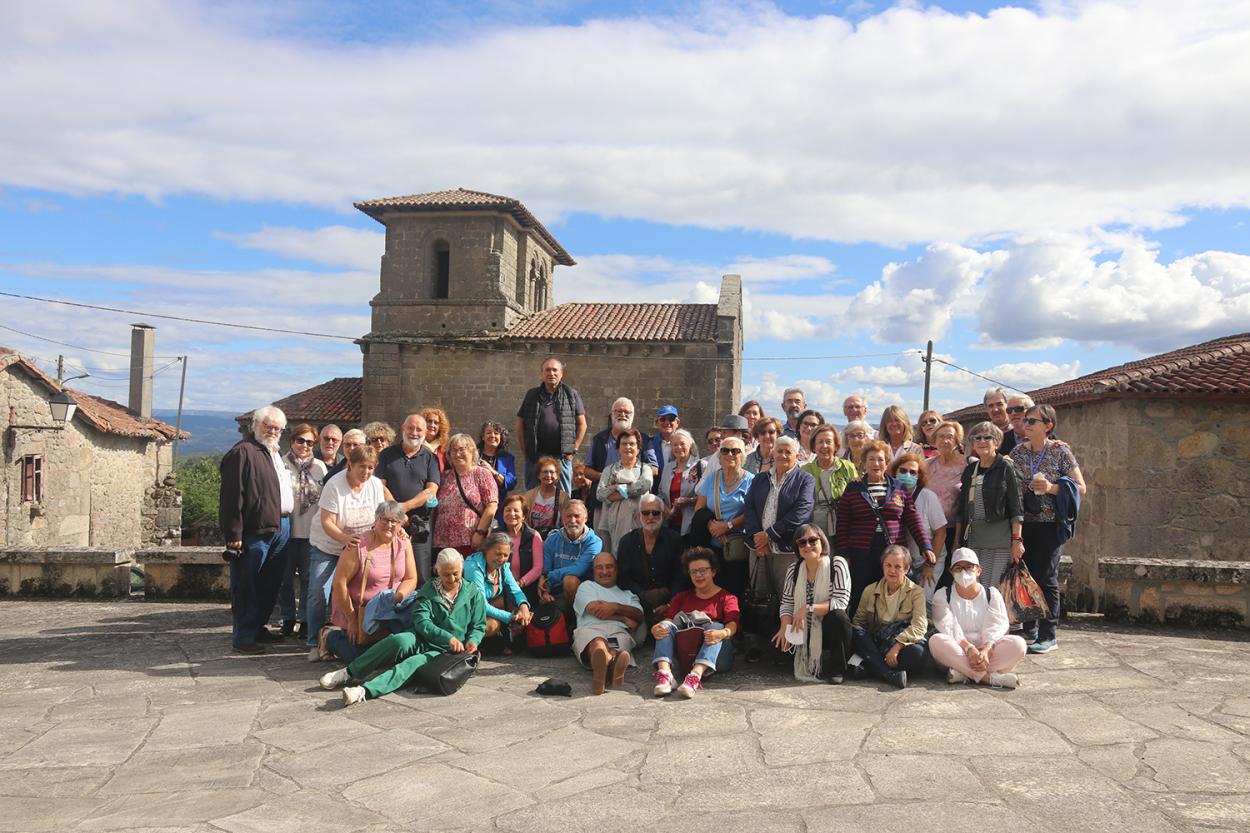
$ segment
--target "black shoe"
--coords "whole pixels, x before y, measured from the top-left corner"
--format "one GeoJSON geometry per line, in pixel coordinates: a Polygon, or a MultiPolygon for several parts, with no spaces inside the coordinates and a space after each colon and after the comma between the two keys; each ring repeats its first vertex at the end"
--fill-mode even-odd
{"type": "Polygon", "coordinates": [[[267,652],[263,645],[253,643],[249,644],[236,643],[232,643],[232,650],[237,653],[247,654],[251,655],[264,654],[267,652]]]}
{"type": "Polygon", "coordinates": [[[757,645],[753,645],[746,650],[745,658],[748,663],[758,663],[763,659],[765,651],[757,645]]]}
{"type": "Polygon", "coordinates": [[[292,636],[295,632],[295,623],[284,620],[281,626],[281,632],[282,636],[287,637],[292,636]]]}
{"type": "Polygon", "coordinates": [[[886,674],[885,681],[888,683],[900,689],[906,689],[908,680],[906,671],[897,671],[886,674]]]}
{"type": "Polygon", "coordinates": [[[285,634],[269,630],[263,626],[257,630],[256,643],[267,643],[280,642],[285,639],[285,634]]]}

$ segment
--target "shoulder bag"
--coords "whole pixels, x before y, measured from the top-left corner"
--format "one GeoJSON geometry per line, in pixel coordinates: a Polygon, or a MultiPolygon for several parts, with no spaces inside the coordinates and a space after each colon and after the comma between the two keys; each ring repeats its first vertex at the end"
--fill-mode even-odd
{"type": "MultiPolygon", "coordinates": [[[[724,560],[728,562],[740,562],[748,560],[749,550],[745,535],[731,533],[727,537],[723,552],[724,560]]],[[[713,485],[714,507],[717,520],[724,521],[721,509],[721,486],[723,482],[723,471],[717,470],[713,485]]]]}
{"type": "Polygon", "coordinates": [[[479,655],[476,651],[472,652],[465,651],[460,653],[443,653],[431,658],[413,674],[413,685],[416,689],[444,696],[453,694],[461,688],[478,668],[479,655]]]}

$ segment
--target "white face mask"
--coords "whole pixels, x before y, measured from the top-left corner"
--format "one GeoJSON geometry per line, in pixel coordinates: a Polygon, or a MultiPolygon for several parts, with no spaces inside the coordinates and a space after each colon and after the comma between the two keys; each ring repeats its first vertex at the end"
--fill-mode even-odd
{"type": "Polygon", "coordinates": [[[953,579],[960,587],[965,588],[972,587],[977,581],[976,573],[970,570],[961,570],[953,572],[953,579]]]}

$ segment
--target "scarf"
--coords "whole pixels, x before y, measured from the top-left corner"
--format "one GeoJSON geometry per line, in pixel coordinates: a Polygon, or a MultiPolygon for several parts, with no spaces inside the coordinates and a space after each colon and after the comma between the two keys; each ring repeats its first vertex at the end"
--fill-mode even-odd
{"type": "Polygon", "coordinates": [[[305,461],[300,461],[292,452],[288,452],[286,456],[288,464],[293,467],[296,513],[303,515],[318,504],[321,490],[320,483],[312,476],[311,467],[317,456],[312,455],[305,461]]]}
{"type": "Polygon", "coordinates": [[[435,588],[439,597],[450,611],[454,606],[454,604],[463,585],[459,586],[454,594],[450,594],[444,589],[441,580],[435,579],[435,588]]]}
{"type": "Polygon", "coordinates": [[[794,677],[800,681],[817,682],[821,673],[820,660],[823,649],[823,635],[820,623],[811,611],[815,604],[829,602],[831,593],[831,560],[829,556],[821,556],[815,579],[809,581],[805,563],[801,559],[796,562],[796,574],[791,613],[799,607],[800,592],[807,608],[805,627],[806,637],[802,645],[794,646],[794,677]]]}

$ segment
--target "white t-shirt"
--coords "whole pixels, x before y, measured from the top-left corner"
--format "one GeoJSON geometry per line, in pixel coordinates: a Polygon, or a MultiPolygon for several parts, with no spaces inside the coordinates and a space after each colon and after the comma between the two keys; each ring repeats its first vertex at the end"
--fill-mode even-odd
{"type": "MultiPolygon", "coordinates": [[[[922,523],[927,529],[932,540],[934,531],[947,526],[947,519],[942,510],[940,501],[935,493],[927,488],[923,488],[913,495],[913,500],[918,514],[922,523]]],[[[924,560],[919,548],[908,531],[907,536],[907,545],[911,554],[913,567],[919,566],[924,560]]],[[[940,576],[940,568],[935,571],[935,579],[940,576]]],[[[943,560],[939,557],[939,565],[944,564],[943,560]]]]}
{"type": "MultiPolygon", "coordinates": [[[[385,500],[384,486],[381,480],[371,476],[362,486],[358,492],[353,492],[347,481],[347,471],[343,470],[334,475],[323,487],[318,508],[336,515],[339,527],[345,534],[352,535],[368,530],[373,525],[378,504],[385,500]]],[[[310,544],[328,554],[338,556],[344,547],[324,531],[319,515],[312,523],[309,536],[310,544]]]]}

